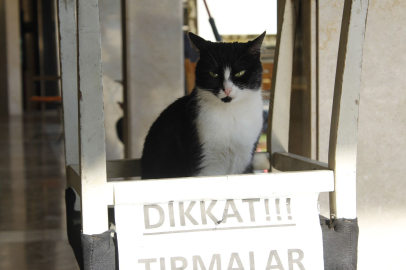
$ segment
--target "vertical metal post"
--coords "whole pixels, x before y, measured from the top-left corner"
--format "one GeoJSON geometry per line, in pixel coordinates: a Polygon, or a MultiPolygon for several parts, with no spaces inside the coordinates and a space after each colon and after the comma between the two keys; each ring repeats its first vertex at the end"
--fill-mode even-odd
{"type": "Polygon", "coordinates": [[[64,138],[65,148],[65,165],[78,164],[79,160],[78,124],[78,88],[77,65],[77,26],[75,14],[76,12],[76,0],[58,0],[59,39],[60,55],[61,84],[63,107],[64,138]]]}
{"type": "Polygon", "coordinates": [[[317,112],[318,87],[317,82],[318,67],[317,66],[317,0],[301,1],[301,20],[303,32],[303,43],[304,65],[305,76],[306,76],[307,87],[309,107],[309,135],[308,139],[310,147],[309,157],[313,159],[318,159],[318,143],[317,138],[318,128],[317,122],[318,117],[317,112]]]}
{"type": "Polygon", "coordinates": [[[330,193],[330,213],[333,218],[345,218],[352,219],[356,218],[356,166],[357,146],[358,114],[360,95],[363,48],[365,34],[366,22],[369,0],[345,0],[342,22],[336,74],[331,125],[330,135],[329,156],[329,167],[334,170],[335,178],[335,191],[330,193]]]}
{"type": "Polygon", "coordinates": [[[289,0],[280,0],[278,3],[278,30],[273,73],[271,85],[271,93],[270,110],[270,115],[268,119],[267,148],[271,155],[271,165],[272,163],[272,155],[276,152],[288,152],[289,136],[290,108],[293,56],[296,21],[296,15],[293,1],[289,0]]]}
{"type": "Polygon", "coordinates": [[[77,0],[78,61],[78,88],[79,110],[79,149],[82,204],[82,228],[84,234],[94,234],[101,233],[108,230],[108,225],[107,206],[105,193],[106,187],[106,160],[104,119],[103,98],[102,75],[101,44],[101,38],[99,16],[99,6],[98,0],[77,0]]]}

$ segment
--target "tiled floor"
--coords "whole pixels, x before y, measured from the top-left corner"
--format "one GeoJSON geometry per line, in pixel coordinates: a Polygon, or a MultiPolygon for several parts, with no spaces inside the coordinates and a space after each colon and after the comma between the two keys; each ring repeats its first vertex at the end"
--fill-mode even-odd
{"type": "Polygon", "coordinates": [[[38,270],[69,270],[78,269],[73,253],[67,241],[64,198],[65,178],[63,148],[63,140],[61,139],[62,127],[59,116],[55,113],[43,115],[39,114],[8,119],[0,117],[0,270],[38,270]]]}

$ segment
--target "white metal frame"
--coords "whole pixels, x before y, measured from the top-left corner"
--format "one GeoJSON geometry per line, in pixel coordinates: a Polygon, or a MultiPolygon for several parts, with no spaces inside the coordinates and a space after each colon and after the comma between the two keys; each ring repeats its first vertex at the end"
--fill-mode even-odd
{"type": "MultiPolygon", "coordinates": [[[[198,177],[141,181],[107,181],[108,178],[140,176],[140,159],[105,161],[104,124],[101,61],[101,48],[98,0],[59,0],[60,47],[62,87],[64,111],[65,147],[68,186],[74,188],[81,198],[83,234],[97,234],[108,230],[107,206],[125,202],[126,196],[131,197],[137,196],[146,202],[151,202],[149,189],[157,192],[155,186],[178,187],[178,195],[187,200],[199,198],[217,198],[238,199],[240,190],[247,190],[252,193],[252,197],[289,193],[330,192],[331,214],[338,218],[356,218],[355,189],[356,148],[358,109],[362,55],[368,0],[345,0],[345,4],[339,50],[331,132],[329,164],[287,153],[288,148],[290,99],[296,13],[292,0],[280,0],[279,13],[279,26],[272,89],[274,96],[273,109],[271,103],[268,133],[268,153],[257,153],[254,158],[255,169],[275,169],[286,172],[278,173],[236,175],[213,177],[198,177]],[[132,192],[114,197],[114,188],[118,185],[125,185],[132,192]],[[234,189],[210,188],[214,186],[219,187],[230,182],[234,184],[234,189]]],[[[170,196],[163,196],[158,200],[165,201],[171,200],[170,196]]]]}
{"type": "Polygon", "coordinates": [[[329,152],[329,168],[333,170],[335,175],[335,191],[330,194],[330,215],[336,218],[356,218],[356,167],[357,145],[358,117],[360,94],[363,52],[363,48],[369,0],[345,0],[344,7],[337,64],[330,135],[329,152]]]}

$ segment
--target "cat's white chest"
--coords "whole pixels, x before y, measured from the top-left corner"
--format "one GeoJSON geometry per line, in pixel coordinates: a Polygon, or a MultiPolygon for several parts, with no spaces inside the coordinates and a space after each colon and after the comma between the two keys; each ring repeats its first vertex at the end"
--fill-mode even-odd
{"type": "Polygon", "coordinates": [[[262,98],[259,91],[255,92],[251,91],[246,93],[243,99],[239,100],[234,103],[210,102],[201,101],[200,105],[201,107],[197,119],[197,126],[199,139],[202,144],[203,158],[199,175],[217,175],[236,174],[243,173],[250,162],[254,145],[257,140],[261,130],[263,121],[262,116],[262,98]]]}

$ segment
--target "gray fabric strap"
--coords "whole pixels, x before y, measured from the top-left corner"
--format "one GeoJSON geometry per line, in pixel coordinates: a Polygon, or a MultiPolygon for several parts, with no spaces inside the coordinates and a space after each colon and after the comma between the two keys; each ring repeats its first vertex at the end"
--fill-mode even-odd
{"type": "Polygon", "coordinates": [[[359,228],[358,229],[357,219],[337,219],[332,221],[320,215],[320,223],[322,230],[323,238],[324,262],[325,270],[357,270],[357,251],[359,228]]]}
{"type": "MultiPolygon", "coordinates": [[[[75,202],[79,199],[71,188],[67,188],[65,194],[67,221],[67,233],[69,242],[74,252],[78,265],[81,270],[118,270],[118,261],[117,236],[114,230],[107,231],[101,234],[95,235],[83,235],[81,229],[81,212],[74,209],[75,202]]],[[[114,223],[114,213],[108,213],[112,216],[112,220],[114,223]]]]}
{"type": "Polygon", "coordinates": [[[115,234],[114,230],[104,232],[103,234],[89,235],[82,234],[81,240],[83,253],[84,267],[85,270],[93,270],[97,269],[104,270],[116,270],[116,252],[114,240],[115,234]]]}

